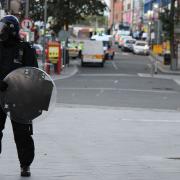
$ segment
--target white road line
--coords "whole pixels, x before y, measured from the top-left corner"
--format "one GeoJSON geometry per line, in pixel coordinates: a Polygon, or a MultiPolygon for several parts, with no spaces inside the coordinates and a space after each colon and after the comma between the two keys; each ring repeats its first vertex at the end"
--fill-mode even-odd
{"type": "MultiPolygon", "coordinates": [[[[164,79],[177,80],[179,79],[180,81],[180,76],[174,75],[166,75],[158,74],[154,74],[153,78],[164,79]]],[[[149,74],[140,73],[136,74],[141,77],[153,77],[149,74]]]]}
{"type": "Polygon", "coordinates": [[[139,78],[140,77],[146,78],[154,78],[159,79],[172,80],[180,86],[180,76],[176,75],[157,75],[159,74],[156,75],[155,73],[153,77],[152,76],[148,74],[138,73],[139,78]]]}
{"type": "Polygon", "coordinates": [[[128,53],[122,53],[122,55],[128,56],[130,54],[128,53]]]}
{"type": "Polygon", "coordinates": [[[112,62],[112,64],[115,70],[118,70],[118,67],[115,62],[112,62]]]}
{"type": "Polygon", "coordinates": [[[143,93],[141,92],[146,93],[160,93],[175,94],[180,94],[180,92],[176,91],[172,91],[160,90],[147,90],[133,89],[129,89],[113,88],[78,88],[71,87],[67,88],[56,88],[59,90],[87,90],[85,91],[90,90],[98,90],[102,92],[102,90],[105,91],[120,91],[125,92],[123,91],[128,92],[139,92],[143,93]]]}
{"type": "Polygon", "coordinates": [[[155,113],[163,113],[164,115],[164,112],[169,113],[177,113],[178,119],[179,121],[180,112],[180,108],[174,109],[175,110],[167,109],[151,108],[147,108],[143,107],[145,108],[135,107],[129,107],[113,106],[105,106],[95,105],[79,104],[71,104],[61,103],[57,103],[56,106],[58,107],[62,107],[79,108],[88,108],[103,109],[108,110],[106,109],[113,110],[117,110],[128,111],[137,112],[135,113],[145,111],[152,113],[150,114],[155,113]]]}
{"type": "Polygon", "coordinates": [[[180,80],[178,79],[174,79],[175,82],[179,85],[180,85],[180,80]]]}
{"type": "Polygon", "coordinates": [[[78,74],[78,76],[91,77],[95,77],[93,76],[100,77],[140,77],[138,75],[134,74],[116,74],[110,73],[112,74],[78,74]]]}
{"type": "Polygon", "coordinates": [[[154,118],[156,119],[129,119],[123,118],[119,120],[122,121],[127,121],[138,122],[136,121],[141,122],[152,122],[157,123],[161,122],[166,123],[180,123],[180,120],[172,120],[158,119],[154,118]]]}

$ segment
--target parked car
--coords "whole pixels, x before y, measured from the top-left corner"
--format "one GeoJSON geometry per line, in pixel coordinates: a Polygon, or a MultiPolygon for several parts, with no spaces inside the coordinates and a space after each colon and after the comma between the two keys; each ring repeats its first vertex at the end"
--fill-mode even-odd
{"type": "Polygon", "coordinates": [[[132,37],[130,36],[126,36],[122,35],[124,36],[120,36],[118,43],[118,47],[121,48],[123,46],[126,39],[132,39],[132,37]]]}
{"type": "Polygon", "coordinates": [[[133,46],[136,42],[136,39],[125,39],[123,46],[121,47],[122,49],[122,51],[128,51],[132,52],[133,50],[133,46]]]}
{"type": "Polygon", "coordinates": [[[150,48],[147,42],[145,41],[136,41],[136,42],[133,46],[133,53],[136,54],[140,54],[149,55],[150,53],[150,48]]]}

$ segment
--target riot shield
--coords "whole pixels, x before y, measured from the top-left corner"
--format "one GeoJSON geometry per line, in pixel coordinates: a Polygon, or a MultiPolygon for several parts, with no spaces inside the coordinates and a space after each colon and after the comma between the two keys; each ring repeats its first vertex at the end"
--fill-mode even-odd
{"type": "Polygon", "coordinates": [[[54,109],[56,101],[56,87],[53,81],[50,76],[43,71],[37,68],[31,67],[24,67],[15,70],[6,76],[4,80],[8,85],[7,90],[1,94],[1,104],[5,112],[10,116],[11,120],[24,124],[30,124],[36,120],[46,118],[50,112],[54,109]]]}

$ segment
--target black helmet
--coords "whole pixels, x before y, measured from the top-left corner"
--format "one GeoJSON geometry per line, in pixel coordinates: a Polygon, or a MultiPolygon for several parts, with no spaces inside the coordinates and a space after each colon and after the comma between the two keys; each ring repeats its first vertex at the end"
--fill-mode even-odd
{"type": "Polygon", "coordinates": [[[11,15],[7,15],[3,17],[0,21],[0,41],[5,41],[9,39],[10,37],[17,38],[19,37],[19,22],[17,18],[15,16],[11,15]]]}

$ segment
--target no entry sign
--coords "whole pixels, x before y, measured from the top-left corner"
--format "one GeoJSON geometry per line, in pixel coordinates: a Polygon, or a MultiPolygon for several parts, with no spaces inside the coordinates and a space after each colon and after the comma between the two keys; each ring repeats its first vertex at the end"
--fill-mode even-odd
{"type": "Polygon", "coordinates": [[[28,30],[32,29],[33,25],[33,23],[31,19],[27,18],[25,19],[21,22],[21,27],[26,30],[28,30]]]}

